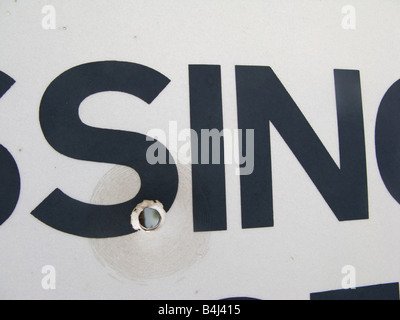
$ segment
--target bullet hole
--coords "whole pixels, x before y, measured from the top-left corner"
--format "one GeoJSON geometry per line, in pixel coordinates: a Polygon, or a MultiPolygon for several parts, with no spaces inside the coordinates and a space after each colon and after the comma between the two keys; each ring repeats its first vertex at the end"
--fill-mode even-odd
{"type": "Polygon", "coordinates": [[[144,209],[139,215],[139,222],[142,228],[147,231],[156,229],[159,225],[161,221],[161,217],[160,213],[156,210],[151,208],[144,208],[144,209]]]}
{"type": "Polygon", "coordinates": [[[166,213],[164,209],[162,204],[158,201],[145,200],[137,206],[133,211],[131,217],[131,223],[134,230],[140,231],[140,230],[148,232],[153,231],[161,227],[164,222],[166,213]]]}

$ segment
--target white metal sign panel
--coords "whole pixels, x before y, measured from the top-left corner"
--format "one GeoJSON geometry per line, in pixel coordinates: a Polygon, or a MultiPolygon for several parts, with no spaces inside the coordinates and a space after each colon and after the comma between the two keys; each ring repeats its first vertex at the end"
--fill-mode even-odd
{"type": "Polygon", "coordinates": [[[240,296],[261,299],[306,299],[323,297],[322,292],[369,287],[365,293],[374,296],[373,286],[383,287],[384,297],[396,298],[400,276],[400,179],[399,167],[400,73],[400,2],[388,0],[306,1],[274,0],[163,1],[3,0],[0,5],[0,113],[1,173],[0,298],[9,299],[223,299],[240,296]]]}

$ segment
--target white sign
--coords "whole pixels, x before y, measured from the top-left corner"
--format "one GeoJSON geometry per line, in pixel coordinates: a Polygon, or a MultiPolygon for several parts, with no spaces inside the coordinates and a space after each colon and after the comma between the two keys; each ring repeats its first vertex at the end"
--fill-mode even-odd
{"type": "Polygon", "coordinates": [[[3,0],[0,6],[0,172],[0,257],[2,262],[0,299],[81,299],[220,300],[235,297],[262,299],[299,299],[322,298],[317,294],[334,290],[357,297],[357,288],[389,285],[384,297],[366,289],[375,298],[397,298],[400,278],[400,141],[398,122],[400,118],[400,41],[400,5],[399,1],[355,0],[350,1],[232,0],[204,1],[182,0],[62,1],[3,0]]]}

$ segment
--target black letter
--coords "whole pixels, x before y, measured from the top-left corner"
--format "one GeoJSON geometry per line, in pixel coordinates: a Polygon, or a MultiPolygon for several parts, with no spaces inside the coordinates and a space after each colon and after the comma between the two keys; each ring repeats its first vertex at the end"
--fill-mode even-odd
{"type": "Polygon", "coordinates": [[[146,136],[138,133],[102,129],[86,126],[80,121],[78,110],[82,101],[89,96],[103,91],[117,91],[131,94],[150,104],[169,83],[169,79],[156,71],[141,65],[125,62],[105,61],[82,65],[65,72],[52,82],[44,94],[40,108],[40,121],[44,135],[51,146],[57,151],[74,159],[117,164],[132,167],[141,177],[141,188],[138,194],[132,200],[118,205],[102,206],[83,203],[69,197],[57,189],[44,200],[32,213],[37,218],[48,225],[58,230],[79,236],[93,238],[102,238],[122,236],[134,232],[130,224],[130,215],[134,207],[145,199],[152,200],[158,200],[163,203],[165,209],[169,210],[173,203],[177,192],[178,184],[178,176],[176,164],[150,165],[146,159],[146,149],[155,142],[146,141],[146,136]]]}
{"type": "MultiPolygon", "coordinates": [[[[18,168],[14,159],[7,149],[0,145],[0,200],[0,225],[2,225],[11,215],[18,201],[20,190],[20,178],[18,168]]],[[[0,71],[0,98],[4,95],[15,82],[12,78],[0,71]]]]}
{"type": "Polygon", "coordinates": [[[399,283],[389,283],[387,284],[383,284],[361,287],[349,290],[350,289],[342,289],[323,292],[313,293],[310,294],[310,300],[329,300],[327,301],[335,300],[344,301],[342,300],[375,301],[381,300],[386,301],[390,300],[397,301],[399,300],[399,283]]]}
{"type": "Polygon", "coordinates": [[[236,70],[237,76],[237,90],[239,129],[255,129],[255,165],[253,174],[248,176],[241,176],[242,213],[242,224],[244,228],[268,227],[273,226],[272,188],[270,142],[270,122],[273,124],[304,168],[336,216],[339,221],[368,219],[368,200],[366,166],[364,131],[359,71],[343,70],[335,70],[335,78],[340,148],[340,170],[334,162],[318,137],[284,87],[271,69],[266,67],[258,67],[238,66],[236,70]]]}
{"type": "Polygon", "coordinates": [[[385,95],[380,105],[376,122],[376,154],[381,176],[385,184],[387,189],[395,200],[400,204],[400,79],[394,83],[385,95]]]}
{"type": "MultiPolygon", "coordinates": [[[[220,154],[220,163],[212,163],[212,146],[210,145],[209,150],[204,150],[200,147],[201,143],[192,146],[198,150],[192,149],[192,155],[198,155],[197,159],[193,159],[192,170],[194,231],[198,232],[203,231],[209,231],[226,230],[227,226],[226,215],[225,171],[223,137],[221,137],[219,152],[220,154]],[[208,164],[200,163],[208,156],[208,164]],[[203,154],[202,151],[208,151],[208,154],[203,154]]],[[[190,109],[191,127],[196,133],[200,140],[202,130],[210,130],[217,129],[214,131],[221,133],[223,129],[222,110],[222,99],[220,66],[200,65],[189,65],[190,87],[190,109]]]]}

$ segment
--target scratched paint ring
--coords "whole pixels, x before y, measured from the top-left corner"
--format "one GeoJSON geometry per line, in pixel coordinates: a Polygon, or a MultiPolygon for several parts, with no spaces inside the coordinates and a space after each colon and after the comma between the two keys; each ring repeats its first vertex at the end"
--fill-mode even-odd
{"type": "MultiPolygon", "coordinates": [[[[210,232],[193,232],[191,165],[178,165],[179,183],[177,195],[174,203],[168,212],[162,226],[153,232],[137,232],[123,237],[102,239],[89,239],[92,248],[95,256],[107,273],[114,277],[128,279],[140,283],[176,275],[178,276],[203,260],[208,251],[209,246],[210,232]]],[[[140,176],[130,168],[120,166],[116,166],[107,173],[98,183],[93,193],[91,201],[94,204],[106,204],[122,202],[133,198],[140,188],[140,176]]],[[[204,201],[207,201],[206,194],[204,194],[204,201]]]]}

